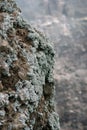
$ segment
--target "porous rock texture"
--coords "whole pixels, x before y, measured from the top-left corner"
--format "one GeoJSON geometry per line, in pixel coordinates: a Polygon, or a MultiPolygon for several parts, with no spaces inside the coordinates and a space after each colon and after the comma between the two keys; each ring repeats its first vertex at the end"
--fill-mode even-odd
{"type": "Polygon", "coordinates": [[[54,93],[54,84],[53,75],[54,55],[54,51],[51,44],[48,39],[36,30],[26,23],[20,15],[20,10],[17,6],[13,0],[0,0],[0,130],[59,130],[59,119],[57,113],[55,112],[54,93]]]}

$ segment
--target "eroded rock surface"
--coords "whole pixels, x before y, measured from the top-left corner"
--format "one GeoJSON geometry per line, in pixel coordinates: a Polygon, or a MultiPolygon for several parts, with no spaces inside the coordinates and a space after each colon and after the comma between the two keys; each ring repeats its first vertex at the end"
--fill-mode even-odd
{"type": "Polygon", "coordinates": [[[0,130],[59,130],[59,125],[58,116],[55,112],[54,103],[54,84],[53,75],[54,55],[54,51],[51,44],[48,39],[36,30],[29,25],[21,18],[20,13],[20,9],[17,8],[17,6],[13,0],[0,0],[0,130]]]}
{"type": "Polygon", "coordinates": [[[59,114],[61,130],[87,130],[87,0],[27,0],[25,3],[25,0],[16,0],[22,9],[23,16],[28,20],[30,21],[32,25],[38,27],[44,31],[48,37],[54,41],[55,50],[56,54],[56,60],[54,70],[55,68],[55,74],[54,72],[56,83],[56,94],[57,110],[59,114]]]}

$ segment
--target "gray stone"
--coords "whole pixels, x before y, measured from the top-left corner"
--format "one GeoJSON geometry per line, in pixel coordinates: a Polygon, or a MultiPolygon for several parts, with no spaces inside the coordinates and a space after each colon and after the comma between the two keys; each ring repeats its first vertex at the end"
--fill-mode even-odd
{"type": "Polygon", "coordinates": [[[0,108],[4,107],[4,106],[9,104],[8,95],[9,94],[0,93],[0,108]]]}
{"type": "Polygon", "coordinates": [[[1,51],[0,56],[0,81],[3,86],[0,93],[0,116],[1,114],[0,120],[1,126],[2,124],[1,130],[37,130],[43,130],[43,127],[47,127],[46,129],[50,130],[47,125],[48,121],[52,130],[56,129],[57,130],[59,129],[58,123],[57,116],[54,115],[54,86],[53,82],[54,82],[53,76],[54,56],[54,51],[48,39],[39,32],[26,23],[20,15],[19,10],[16,5],[14,1],[10,0],[11,1],[7,0],[2,1],[2,0],[0,2],[1,13],[2,12],[4,16],[4,20],[1,24],[3,25],[1,29],[1,34],[2,32],[4,37],[0,36],[0,42],[1,44],[4,39],[5,42],[3,46],[3,52],[0,44],[1,51]]]}

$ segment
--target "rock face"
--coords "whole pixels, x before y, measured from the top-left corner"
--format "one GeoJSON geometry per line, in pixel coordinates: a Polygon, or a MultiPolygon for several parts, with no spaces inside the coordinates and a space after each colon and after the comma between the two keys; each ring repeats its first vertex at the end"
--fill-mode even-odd
{"type": "Polygon", "coordinates": [[[31,24],[35,25],[41,29],[54,41],[55,45],[56,57],[55,72],[56,88],[56,92],[57,110],[59,114],[61,130],[87,130],[87,0],[27,0],[25,3],[25,0],[16,0],[22,9],[23,15],[26,19],[31,21],[31,24]]]}
{"type": "Polygon", "coordinates": [[[54,93],[54,82],[53,75],[54,55],[54,51],[51,44],[48,39],[39,32],[26,23],[21,17],[20,14],[20,9],[17,8],[17,6],[13,0],[0,0],[0,130],[59,130],[59,120],[58,116],[55,112],[54,93]]]}

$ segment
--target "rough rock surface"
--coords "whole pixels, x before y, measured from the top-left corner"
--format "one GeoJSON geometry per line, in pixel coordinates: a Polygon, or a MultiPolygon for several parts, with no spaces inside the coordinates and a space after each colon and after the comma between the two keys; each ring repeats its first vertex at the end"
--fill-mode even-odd
{"type": "Polygon", "coordinates": [[[54,82],[53,75],[54,55],[54,51],[51,44],[47,38],[40,33],[25,22],[20,15],[20,9],[17,8],[17,6],[13,0],[0,0],[0,130],[59,130],[59,120],[58,116],[55,111],[54,94],[54,82]]]}
{"type": "Polygon", "coordinates": [[[55,45],[56,59],[56,63],[54,68],[55,70],[55,74],[54,72],[56,83],[56,94],[57,110],[59,114],[61,130],[87,130],[87,0],[25,0],[16,0],[22,9],[23,16],[28,20],[30,21],[33,26],[39,27],[43,31],[53,40],[55,45]]]}

